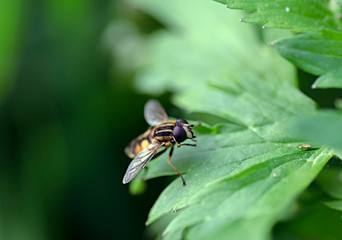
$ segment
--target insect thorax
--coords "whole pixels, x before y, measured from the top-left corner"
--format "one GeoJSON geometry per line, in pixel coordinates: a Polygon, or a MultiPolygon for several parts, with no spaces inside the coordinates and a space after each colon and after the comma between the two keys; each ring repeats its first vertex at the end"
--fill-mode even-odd
{"type": "Polygon", "coordinates": [[[169,123],[163,123],[154,127],[152,137],[160,142],[174,142],[173,131],[175,124],[171,122],[167,122],[169,123]]]}

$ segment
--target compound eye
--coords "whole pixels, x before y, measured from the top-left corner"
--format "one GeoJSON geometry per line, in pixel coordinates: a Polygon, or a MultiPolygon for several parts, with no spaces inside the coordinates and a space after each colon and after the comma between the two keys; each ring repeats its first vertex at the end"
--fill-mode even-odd
{"type": "Polygon", "coordinates": [[[178,143],[180,143],[186,140],[187,139],[187,135],[185,129],[184,131],[183,127],[177,126],[176,125],[173,131],[173,135],[175,139],[178,143]]]}
{"type": "Polygon", "coordinates": [[[184,124],[188,124],[188,122],[187,121],[182,119],[178,119],[176,122],[177,126],[178,125],[182,124],[180,123],[184,124]]]}

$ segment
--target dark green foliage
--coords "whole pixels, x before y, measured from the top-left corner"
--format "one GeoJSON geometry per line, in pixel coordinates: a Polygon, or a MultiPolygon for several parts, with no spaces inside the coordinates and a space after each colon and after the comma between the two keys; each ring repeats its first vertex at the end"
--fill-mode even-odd
{"type": "Polygon", "coordinates": [[[274,44],[279,53],[290,61],[306,71],[316,75],[321,75],[315,82],[312,87],[315,88],[319,87],[324,88],[331,87],[342,88],[342,40],[342,34],[340,35],[340,39],[328,39],[319,35],[303,34],[297,35],[291,38],[285,39],[274,44]]]}
{"type": "MultiPolygon", "coordinates": [[[[304,114],[317,114],[316,104],[298,90],[293,68],[277,55],[270,46],[260,43],[258,36],[251,26],[237,22],[241,17],[238,12],[230,11],[209,2],[201,1],[175,1],[167,5],[159,1],[131,1],[134,6],[161,22],[166,28],[147,36],[143,64],[137,69],[136,84],[138,90],[157,95],[165,91],[173,91],[173,102],[192,116],[192,121],[201,120],[205,124],[195,129],[198,140],[198,148],[182,147],[176,150],[172,160],[175,166],[183,172],[188,185],[184,188],[178,178],[165,189],[156,202],[148,217],[148,223],[153,223],[165,216],[170,216],[167,227],[160,227],[156,230],[163,233],[164,239],[270,239],[272,226],[278,221],[292,212],[291,207],[296,198],[315,178],[335,152],[331,148],[303,140],[295,134],[286,130],[287,124],[304,114]],[[316,148],[308,149],[298,148],[305,143],[311,143],[316,148]]],[[[166,164],[167,156],[163,156],[151,162],[144,178],[149,179],[161,176],[177,174],[166,164]]],[[[317,16],[311,21],[320,22],[328,10],[326,4],[318,4],[317,12],[306,11],[302,14],[317,16]]],[[[310,21],[298,26],[297,31],[311,30],[319,32],[310,21]]],[[[330,18],[324,19],[324,27],[331,29],[338,28],[329,11],[330,18]]],[[[276,41],[277,50],[284,46],[284,51],[290,55],[290,43],[276,41]]],[[[244,9],[253,10],[260,5],[246,5],[244,9]]],[[[270,11],[268,16],[278,16],[277,11],[270,11]]],[[[253,16],[260,19],[264,19],[261,12],[253,16]]],[[[304,66],[312,70],[313,63],[304,66]]],[[[326,65],[327,71],[336,65],[326,65]]],[[[317,50],[305,45],[310,51],[317,50]]],[[[300,57],[294,59],[300,62],[300,57]]],[[[322,71],[316,74],[326,73],[322,71]]],[[[279,24],[283,21],[278,19],[279,24]]]]}
{"type": "Polygon", "coordinates": [[[288,29],[295,33],[306,33],[298,36],[282,40],[276,43],[276,48],[278,52],[294,64],[308,72],[315,75],[321,75],[314,84],[313,88],[342,88],[342,74],[341,70],[342,58],[342,54],[341,50],[342,44],[342,12],[341,1],[309,0],[298,1],[288,0],[276,0],[270,1],[266,0],[258,1],[238,0],[234,1],[226,0],[222,1],[218,0],[220,2],[226,4],[229,8],[253,11],[253,13],[243,17],[242,21],[252,23],[258,23],[263,25],[263,28],[279,28],[288,29]]]}
{"type": "MultiPolygon", "coordinates": [[[[0,238],[5,239],[136,239],[155,236],[160,239],[276,239],[313,239],[328,240],[341,239],[341,159],[341,100],[334,102],[338,110],[322,111],[318,106],[334,106],[333,100],[316,97],[317,103],[302,93],[303,85],[311,83],[318,76],[314,86],[318,88],[341,87],[341,35],[341,1],[288,0],[234,1],[218,1],[233,9],[209,0],[176,0],[167,2],[158,0],[98,1],[47,1],[40,5],[29,2],[4,0],[0,4],[0,114],[0,181],[1,191],[0,238]],[[192,124],[203,123],[194,130],[198,140],[198,148],[186,147],[176,148],[171,162],[184,174],[187,186],[183,187],[178,176],[167,163],[167,154],[149,163],[147,171],[143,171],[129,186],[120,184],[129,160],[124,154],[124,146],[148,127],[143,118],[143,105],[150,97],[160,100],[171,117],[188,119],[192,124]],[[145,219],[150,224],[143,236],[145,219]],[[299,148],[308,143],[310,147],[299,148]],[[294,65],[302,69],[299,73],[294,65]]],[[[309,94],[316,91],[308,88],[304,93],[309,94]]],[[[327,89],[321,89],[328,96],[331,92],[327,89]]]]}

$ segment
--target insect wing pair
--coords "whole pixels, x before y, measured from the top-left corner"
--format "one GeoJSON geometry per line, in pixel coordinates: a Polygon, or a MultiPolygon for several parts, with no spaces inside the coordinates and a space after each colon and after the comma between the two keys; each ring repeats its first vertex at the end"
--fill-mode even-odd
{"type": "MultiPolygon", "coordinates": [[[[123,179],[123,183],[125,184],[131,181],[146,165],[150,161],[160,148],[162,144],[157,141],[152,141],[148,146],[140,151],[131,162],[125,174],[123,179]]],[[[152,126],[155,126],[164,122],[168,122],[169,120],[167,115],[165,111],[158,101],[154,100],[151,100],[146,103],[144,110],[144,116],[148,124],[152,126]]]]}

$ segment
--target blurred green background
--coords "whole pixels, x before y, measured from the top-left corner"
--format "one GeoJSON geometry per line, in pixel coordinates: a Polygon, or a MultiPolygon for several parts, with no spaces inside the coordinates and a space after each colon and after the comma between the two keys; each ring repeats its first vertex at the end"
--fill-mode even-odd
{"type": "Polygon", "coordinates": [[[0,164],[0,239],[137,239],[148,238],[144,225],[148,212],[158,195],[165,186],[161,181],[150,181],[147,191],[144,195],[133,197],[129,194],[128,186],[121,183],[123,175],[130,161],[124,154],[124,147],[135,137],[146,129],[147,125],[143,118],[143,105],[149,97],[134,93],[132,86],[132,73],[121,69],[119,58],[115,58],[105,42],[115,45],[114,36],[106,38],[106,30],[110,24],[120,19],[124,8],[120,1],[71,0],[51,1],[1,0],[0,5],[0,164]]]}
{"type": "MultiPolygon", "coordinates": [[[[129,187],[120,183],[130,160],[124,153],[124,147],[135,137],[147,128],[143,115],[143,104],[151,97],[136,93],[133,87],[134,68],[139,64],[139,51],[144,50],[133,47],[140,45],[133,41],[144,41],[143,36],[163,26],[154,20],[121,1],[69,0],[52,1],[24,0],[0,0],[0,192],[0,239],[30,240],[49,239],[151,239],[151,235],[146,232],[144,224],[149,210],[156,199],[169,180],[165,178],[149,181],[147,191],[142,195],[132,197],[129,193],[129,187]],[[130,38],[132,26],[140,27],[136,32],[141,33],[141,38],[130,38]],[[135,50],[134,59],[127,59],[125,49],[135,50]],[[126,44],[125,48],[120,49],[120,44],[126,44]]],[[[333,107],[334,99],[341,93],[328,90],[311,90],[310,85],[315,78],[303,72],[299,72],[299,79],[310,79],[300,82],[302,90],[316,100],[323,107],[333,107]]],[[[169,103],[170,93],[164,93],[159,99],[171,115],[180,117],[180,112],[169,103]]]]}

